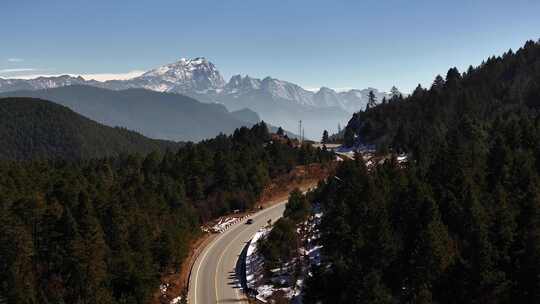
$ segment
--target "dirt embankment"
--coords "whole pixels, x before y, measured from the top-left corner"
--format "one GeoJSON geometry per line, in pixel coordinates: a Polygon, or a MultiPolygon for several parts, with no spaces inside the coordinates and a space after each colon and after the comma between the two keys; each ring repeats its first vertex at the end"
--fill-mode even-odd
{"type": "Polygon", "coordinates": [[[266,207],[283,201],[288,199],[289,193],[296,188],[298,188],[303,191],[316,187],[319,181],[324,179],[334,172],[336,165],[334,162],[326,165],[317,164],[313,164],[305,166],[298,166],[289,173],[273,180],[265,189],[261,197],[259,205],[266,207]]]}
{"type": "MultiPolygon", "coordinates": [[[[274,204],[287,200],[289,194],[293,189],[298,188],[303,191],[316,187],[319,181],[328,177],[335,171],[336,163],[324,164],[313,164],[305,166],[298,166],[290,172],[272,180],[264,190],[259,201],[255,206],[262,206],[265,208],[274,204]]],[[[187,288],[191,269],[199,254],[216,236],[216,234],[204,233],[190,244],[190,253],[181,267],[179,273],[172,273],[163,274],[161,280],[162,286],[167,286],[165,293],[159,288],[150,302],[152,304],[169,304],[171,300],[179,296],[184,288],[187,288]]]]}

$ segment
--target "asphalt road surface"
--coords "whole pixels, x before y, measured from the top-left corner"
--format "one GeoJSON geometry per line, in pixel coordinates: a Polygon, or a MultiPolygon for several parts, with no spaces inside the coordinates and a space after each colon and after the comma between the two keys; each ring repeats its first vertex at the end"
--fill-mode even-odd
{"type": "Polygon", "coordinates": [[[254,222],[251,224],[246,224],[247,219],[231,227],[211,242],[200,254],[194,264],[191,275],[188,295],[190,304],[238,303],[248,303],[248,302],[242,290],[244,276],[240,273],[244,272],[243,257],[247,248],[247,244],[258,229],[266,225],[269,218],[274,222],[283,215],[286,201],[278,204],[263,210],[250,217],[254,222]]]}

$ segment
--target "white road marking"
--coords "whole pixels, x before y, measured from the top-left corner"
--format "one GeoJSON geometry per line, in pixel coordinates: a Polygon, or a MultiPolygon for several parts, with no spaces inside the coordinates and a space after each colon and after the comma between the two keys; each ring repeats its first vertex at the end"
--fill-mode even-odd
{"type": "MultiPolygon", "coordinates": [[[[232,231],[237,229],[232,229],[225,231],[215,239],[205,251],[202,256],[196,271],[195,274],[194,299],[194,303],[192,304],[197,304],[197,290],[199,273],[201,266],[205,260],[208,254],[212,249],[218,242],[232,231]]],[[[284,201],[254,214],[252,217],[260,217],[270,211],[278,207],[287,202],[288,201],[284,201]]],[[[223,254],[233,241],[238,238],[238,236],[233,239],[222,253],[218,261],[217,268],[221,261],[223,254]]],[[[217,284],[217,272],[216,270],[215,279],[216,301],[218,301],[217,284]]],[[[238,291],[236,291],[237,295],[237,299],[241,299],[238,296],[238,291]]],[[[241,226],[236,226],[239,227],[241,226]]]]}

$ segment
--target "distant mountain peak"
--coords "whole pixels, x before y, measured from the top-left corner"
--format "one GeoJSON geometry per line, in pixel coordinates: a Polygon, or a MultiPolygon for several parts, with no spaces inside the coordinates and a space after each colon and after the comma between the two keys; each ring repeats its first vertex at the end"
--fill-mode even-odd
{"type": "Polygon", "coordinates": [[[193,64],[206,64],[210,62],[204,57],[196,57],[192,59],[188,59],[189,62],[193,64]]]}
{"type": "Polygon", "coordinates": [[[326,92],[330,93],[331,92],[336,93],[336,91],[335,90],[328,87],[323,86],[317,91],[320,92],[326,92]]]}
{"type": "Polygon", "coordinates": [[[214,64],[213,64],[203,57],[195,57],[197,58],[190,59],[182,58],[175,62],[167,64],[151,70],[141,75],[140,77],[159,76],[165,75],[174,76],[179,80],[182,80],[183,78],[177,78],[182,76],[184,72],[193,71],[200,69],[205,70],[217,71],[214,64]]]}
{"type": "Polygon", "coordinates": [[[243,77],[239,74],[236,75],[232,76],[228,83],[224,86],[224,92],[227,94],[234,94],[242,92],[242,93],[249,92],[260,89],[261,85],[261,81],[255,78],[251,78],[248,74],[243,77]]]}
{"type": "Polygon", "coordinates": [[[191,58],[181,58],[174,62],[152,69],[137,77],[125,80],[115,80],[103,82],[65,75],[53,77],[41,77],[29,80],[0,79],[0,91],[29,90],[52,88],[75,84],[89,85],[116,90],[139,88],[162,92],[179,93],[209,100],[213,102],[228,95],[236,100],[242,96],[254,96],[258,94],[269,95],[275,100],[285,101],[288,103],[310,108],[322,108],[337,107],[351,113],[364,109],[369,91],[373,90],[379,101],[387,94],[371,87],[360,90],[338,91],[324,86],[315,91],[309,91],[296,84],[268,76],[261,79],[239,74],[232,76],[227,83],[214,64],[205,57],[200,56],[191,58]]]}
{"type": "Polygon", "coordinates": [[[193,92],[202,93],[210,91],[217,91],[222,89],[225,85],[225,81],[213,63],[209,61],[204,57],[197,57],[190,59],[182,58],[178,61],[155,68],[131,80],[135,84],[130,86],[138,86],[153,90],[160,91],[187,93],[193,92]]]}

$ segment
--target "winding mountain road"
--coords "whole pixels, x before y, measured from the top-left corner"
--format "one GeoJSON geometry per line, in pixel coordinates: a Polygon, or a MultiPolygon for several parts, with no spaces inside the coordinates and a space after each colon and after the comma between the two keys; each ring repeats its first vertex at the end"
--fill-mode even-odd
{"type": "Polygon", "coordinates": [[[258,212],[251,217],[253,224],[246,224],[247,219],[233,226],[213,240],[199,255],[193,266],[190,280],[188,296],[190,304],[238,303],[249,303],[242,291],[243,282],[244,276],[240,274],[244,271],[243,259],[242,255],[245,255],[246,246],[254,234],[262,227],[266,225],[269,218],[274,222],[283,215],[286,201],[280,203],[258,212]]]}

